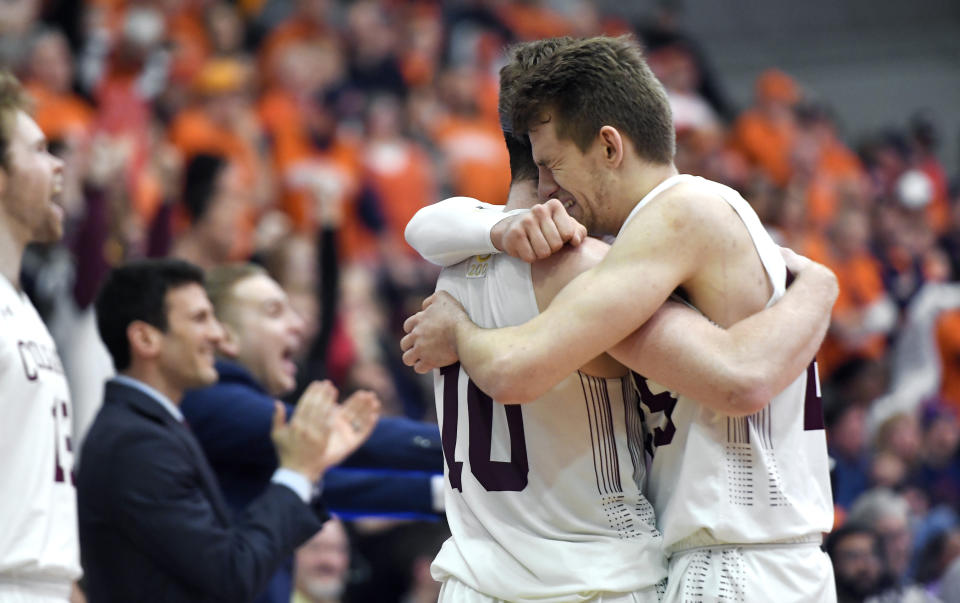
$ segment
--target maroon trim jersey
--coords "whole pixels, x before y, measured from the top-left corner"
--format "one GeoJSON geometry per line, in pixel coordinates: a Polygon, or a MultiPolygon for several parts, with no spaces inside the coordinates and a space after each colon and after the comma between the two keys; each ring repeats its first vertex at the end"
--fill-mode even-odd
{"type": "Polygon", "coordinates": [[[57,349],[46,327],[27,297],[4,278],[0,276],[0,494],[0,581],[10,582],[66,585],[68,595],[71,582],[81,576],[77,527],[76,492],[73,479],[73,457],[71,437],[72,408],[67,383],[57,349]]]}
{"type": "MultiPolygon", "coordinates": [[[[648,495],[653,503],[668,554],[680,550],[719,544],[751,544],[804,541],[832,530],[833,508],[819,383],[815,363],[759,412],[748,417],[732,418],[715,412],[693,400],[675,393],[637,374],[633,379],[645,417],[645,447],[653,457],[648,484],[648,495]]],[[[745,200],[734,189],[697,177],[679,174],[666,180],[640,201],[627,220],[665,189],[681,182],[703,187],[726,200],[739,215],[747,228],[774,289],[768,305],[780,298],[785,291],[786,270],[780,251],[745,200]]]]}
{"type": "MultiPolygon", "coordinates": [[[[602,379],[575,372],[538,400],[522,405],[501,405],[482,392],[457,363],[435,372],[435,393],[445,458],[445,505],[452,536],[443,546],[432,566],[432,577],[441,581],[451,577],[490,597],[515,602],[583,601],[600,592],[628,593],[653,587],[667,576],[662,548],[651,505],[643,495],[646,473],[641,421],[631,377],[602,379]]],[[[472,320],[482,327],[504,327],[522,323],[539,314],[529,265],[504,254],[471,258],[442,271],[437,288],[448,291],[465,306],[472,320]]]]}

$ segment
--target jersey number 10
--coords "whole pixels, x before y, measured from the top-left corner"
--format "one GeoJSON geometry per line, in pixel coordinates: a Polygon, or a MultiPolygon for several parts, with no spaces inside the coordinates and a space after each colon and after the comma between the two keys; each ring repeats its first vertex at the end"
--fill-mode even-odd
{"type": "MultiPolygon", "coordinates": [[[[510,448],[510,462],[490,460],[493,435],[493,421],[494,401],[468,379],[467,383],[468,443],[468,454],[471,472],[480,484],[488,491],[521,491],[527,486],[529,469],[521,408],[519,405],[504,405],[510,448]]],[[[462,463],[455,460],[459,407],[459,386],[460,364],[456,363],[440,369],[443,380],[443,414],[441,436],[443,450],[451,487],[462,492],[462,463]]]]}

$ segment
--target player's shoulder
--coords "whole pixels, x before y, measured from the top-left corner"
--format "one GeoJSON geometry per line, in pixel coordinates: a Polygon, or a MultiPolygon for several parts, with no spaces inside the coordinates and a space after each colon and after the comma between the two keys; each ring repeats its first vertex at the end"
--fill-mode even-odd
{"type": "Polygon", "coordinates": [[[732,219],[736,215],[726,197],[737,195],[736,191],[718,183],[701,178],[688,178],[661,192],[634,216],[627,225],[624,232],[631,232],[634,236],[618,237],[618,243],[622,238],[627,243],[643,244],[656,238],[658,244],[663,243],[659,239],[666,237],[689,246],[712,238],[735,223],[732,219]]]}
{"type": "Polygon", "coordinates": [[[535,279],[538,272],[548,272],[558,275],[567,275],[567,280],[571,280],[581,273],[597,265],[605,256],[611,246],[599,239],[588,237],[580,245],[576,246],[565,245],[562,249],[545,259],[535,262],[532,267],[535,279]]]}
{"type": "Polygon", "coordinates": [[[715,207],[724,207],[726,203],[723,198],[725,193],[732,190],[719,183],[702,178],[690,178],[682,181],[662,192],[656,200],[662,203],[664,209],[687,212],[695,210],[708,211],[715,207]]]}
{"type": "Polygon", "coordinates": [[[599,264],[606,254],[610,247],[606,242],[588,236],[579,246],[574,247],[567,245],[557,252],[545,259],[535,262],[531,267],[531,276],[539,307],[544,308],[563,287],[582,273],[587,271],[599,264]]]}

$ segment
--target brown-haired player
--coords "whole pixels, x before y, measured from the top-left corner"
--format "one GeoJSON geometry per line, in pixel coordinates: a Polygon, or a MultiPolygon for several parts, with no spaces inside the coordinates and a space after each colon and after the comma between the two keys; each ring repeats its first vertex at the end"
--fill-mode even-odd
{"type": "Polygon", "coordinates": [[[73,453],[71,449],[72,404],[63,368],[51,335],[20,286],[19,277],[24,249],[31,242],[50,243],[58,241],[62,234],[63,211],[58,200],[63,187],[63,162],[49,153],[43,133],[26,111],[20,83],[7,72],[0,71],[0,417],[0,480],[2,527],[0,531],[0,601],[66,601],[71,593],[71,585],[81,575],[77,529],[76,492],[73,480],[73,453]]]}
{"type": "MultiPolygon", "coordinates": [[[[563,188],[573,196],[574,211],[593,233],[620,233],[605,259],[570,282],[543,312],[521,325],[495,330],[479,329],[447,294],[439,293],[425,302],[425,311],[409,321],[404,360],[421,372],[458,360],[479,389],[500,402],[525,402],[538,398],[586,362],[616,345],[644,324],[674,291],[723,328],[755,315],[784,294],[786,273],[783,257],[745,201],[732,189],[695,177],[678,175],[673,164],[673,130],[666,95],[644,62],[638,47],[629,39],[594,38],[567,42],[520,75],[511,94],[511,123],[516,134],[528,133],[540,171],[541,199],[563,188]]],[[[735,395],[718,400],[702,374],[677,372],[686,358],[650,346],[650,339],[632,337],[613,355],[646,375],[633,378],[644,411],[647,449],[654,455],[648,485],[670,562],[667,600],[828,601],[835,599],[830,563],[819,549],[820,534],[831,529],[832,509],[818,385],[814,366],[791,382],[781,382],[758,400],[744,400],[735,395]],[[638,367],[634,361],[646,353],[647,363],[638,367]]],[[[763,333],[775,348],[787,345],[792,325],[768,326],[763,333]]],[[[683,334],[697,350],[698,335],[691,329],[683,334]]]]}

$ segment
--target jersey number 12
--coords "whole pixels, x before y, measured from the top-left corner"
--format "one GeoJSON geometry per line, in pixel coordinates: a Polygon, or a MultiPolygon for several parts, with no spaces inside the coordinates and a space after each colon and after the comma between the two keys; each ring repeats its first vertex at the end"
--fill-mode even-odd
{"type": "MultiPolygon", "coordinates": [[[[493,435],[493,421],[494,401],[468,379],[467,383],[468,443],[468,454],[471,472],[480,484],[488,491],[521,491],[527,486],[529,469],[521,407],[517,405],[504,405],[510,448],[510,462],[490,460],[493,435]]],[[[443,379],[443,416],[441,432],[442,445],[451,487],[462,492],[462,463],[455,460],[459,407],[459,386],[460,364],[456,363],[440,369],[443,379]]]]}

